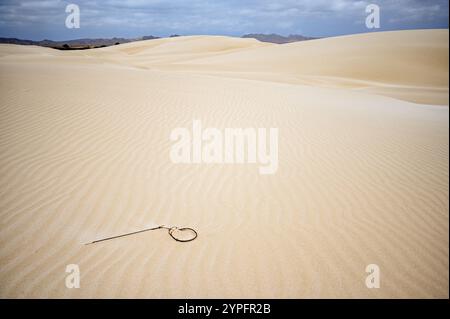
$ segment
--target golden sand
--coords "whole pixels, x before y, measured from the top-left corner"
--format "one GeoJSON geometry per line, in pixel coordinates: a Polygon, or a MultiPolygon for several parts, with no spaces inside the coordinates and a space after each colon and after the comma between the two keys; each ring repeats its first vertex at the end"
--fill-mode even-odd
{"type": "Polygon", "coordinates": [[[86,51],[58,51],[41,47],[0,45],[0,298],[30,297],[95,298],[119,297],[222,298],[345,298],[449,297],[449,186],[448,29],[364,34],[280,45],[226,37],[196,36],[145,41],[86,51]],[[255,166],[218,164],[185,165],[172,163],[169,158],[171,129],[190,126],[195,118],[208,127],[279,127],[279,167],[275,175],[260,175],[255,166]],[[199,233],[197,240],[182,244],[171,239],[165,231],[154,231],[86,246],[83,242],[144,228],[156,224],[194,227],[199,233]],[[69,289],[64,285],[67,264],[78,264],[81,272],[81,288],[69,289]],[[365,284],[367,264],[380,266],[381,288],[369,290],[365,284]]]}

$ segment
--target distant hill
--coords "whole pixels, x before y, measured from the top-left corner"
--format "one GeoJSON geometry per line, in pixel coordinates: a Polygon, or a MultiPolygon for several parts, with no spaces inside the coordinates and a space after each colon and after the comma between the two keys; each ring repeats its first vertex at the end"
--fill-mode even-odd
{"type": "MultiPolygon", "coordinates": [[[[103,47],[125,43],[144,40],[159,39],[159,37],[150,35],[136,38],[100,38],[92,39],[88,38],[62,41],[56,41],[45,39],[46,40],[37,41],[14,38],[0,38],[0,43],[24,45],[34,45],[53,48],[63,50],[80,50],[103,47]]],[[[290,35],[286,37],[276,34],[247,34],[241,37],[244,38],[253,38],[263,42],[268,42],[281,44],[314,39],[316,38],[308,37],[300,35],[290,35]]],[[[181,35],[174,34],[169,37],[178,37],[181,35]]]]}
{"type": "Polygon", "coordinates": [[[46,40],[37,41],[14,38],[0,38],[0,43],[14,44],[23,45],[34,45],[54,48],[64,50],[75,50],[95,48],[104,47],[124,43],[126,43],[143,40],[158,39],[158,37],[152,36],[143,36],[143,37],[127,39],[129,38],[106,38],[88,39],[90,38],[61,41],[46,40]]]}
{"type": "Polygon", "coordinates": [[[10,44],[27,45],[33,45],[37,42],[30,40],[26,40],[15,38],[0,38],[0,43],[10,44]]]}
{"type": "Polygon", "coordinates": [[[317,38],[310,37],[306,37],[301,35],[295,35],[283,36],[276,34],[247,34],[241,37],[244,38],[253,38],[258,40],[262,42],[267,42],[280,44],[287,43],[302,41],[317,39],[317,38]]]}

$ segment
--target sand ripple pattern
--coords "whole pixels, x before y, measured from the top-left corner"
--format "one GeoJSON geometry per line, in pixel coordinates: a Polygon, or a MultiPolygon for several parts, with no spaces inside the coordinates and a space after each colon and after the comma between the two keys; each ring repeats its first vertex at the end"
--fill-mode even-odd
{"type": "Polygon", "coordinates": [[[150,41],[85,52],[57,52],[32,47],[17,51],[15,46],[0,46],[0,297],[101,298],[187,298],[215,297],[236,298],[344,298],[448,298],[449,240],[449,111],[448,106],[417,104],[373,94],[369,91],[292,82],[291,73],[286,73],[285,81],[268,80],[266,71],[248,76],[248,69],[219,72],[216,64],[210,70],[192,71],[193,64],[227,63],[242,54],[242,60],[254,53],[276,50],[277,46],[232,38],[185,37],[178,39],[150,41]],[[200,119],[205,127],[279,127],[279,169],[275,175],[261,176],[255,164],[175,165],[169,160],[170,132],[175,127],[191,127],[193,119],[200,119]],[[138,229],[153,223],[195,227],[199,233],[198,239],[188,244],[177,243],[161,230],[88,246],[82,244],[95,238],[138,229]],[[79,264],[81,272],[81,289],[65,288],[65,266],[72,263],[79,264]],[[373,262],[381,268],[381,289],[367,289],[365,267],[373,262]]]}

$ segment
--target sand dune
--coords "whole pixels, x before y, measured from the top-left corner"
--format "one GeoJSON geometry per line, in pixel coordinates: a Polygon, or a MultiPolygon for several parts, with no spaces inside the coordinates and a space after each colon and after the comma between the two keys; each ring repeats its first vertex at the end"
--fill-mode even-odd
{"type": "Polygon", "coordinates": [[[448,30],[430,30],[367,34],[280,45],[260,43],[251,39],[200,36],[144,41],[95,50],[63,52],[44,48],[0,45],[0,296],[4,298],[29,297],[47,298],[128,297],[316,298],[321,297],[400,298],[405,297],[448,298],[449,281],[448,118],[448,30]],[[174,164],[169,160],[170,132],[175,127],[188,127],[198,118],[208,127],[279,127],[279,169],[275,175],[259,175],[254,165],[205,164],[201,165],[174,164]],[[194,227],[199,233],[198,239],[186,244],[174,242],[163,229],[88,246],[82,244],[98,238],[143,228],[150,224],[164,224],[194,227]],[[81,271],[81,288],[65,288],[65,266],[78,263],[81,271]],[[365,284],[367,264],[378,264],[381,271],[381,289],[368,289],[365,284]]]}
{"type": "Polygon", "coordinates": [[[279,45],[263,43],[253,39],[241,39],[222,37],[204,37],[198,36],[146,41],[139,45],[134,43],[88,52],[93,57],[112,57],[112,61],[148,69],[181,71],[268,81],[275,82],[360,90],[424,104],[448,105],[448,99],[448,59],[448,30],[418,30],[387,32],[347,36],[279,45]]]}

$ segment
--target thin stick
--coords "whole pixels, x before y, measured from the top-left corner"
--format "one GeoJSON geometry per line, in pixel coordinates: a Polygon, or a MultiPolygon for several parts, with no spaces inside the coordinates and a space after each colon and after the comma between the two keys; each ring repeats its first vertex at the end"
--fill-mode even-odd
{"type": "Polygon", "coordinates": [[[92,241],[93,242],[85,243],[85,245],[87,245],[92,244],[100,242],[114,239],[131,235],[148,231],[153,230],[165,228],[169,229],[167,228],[169,227],[161,226],[157,226],[159,227],[149,228],[133,232],[123,234],[109,237],[92,241]]]}

